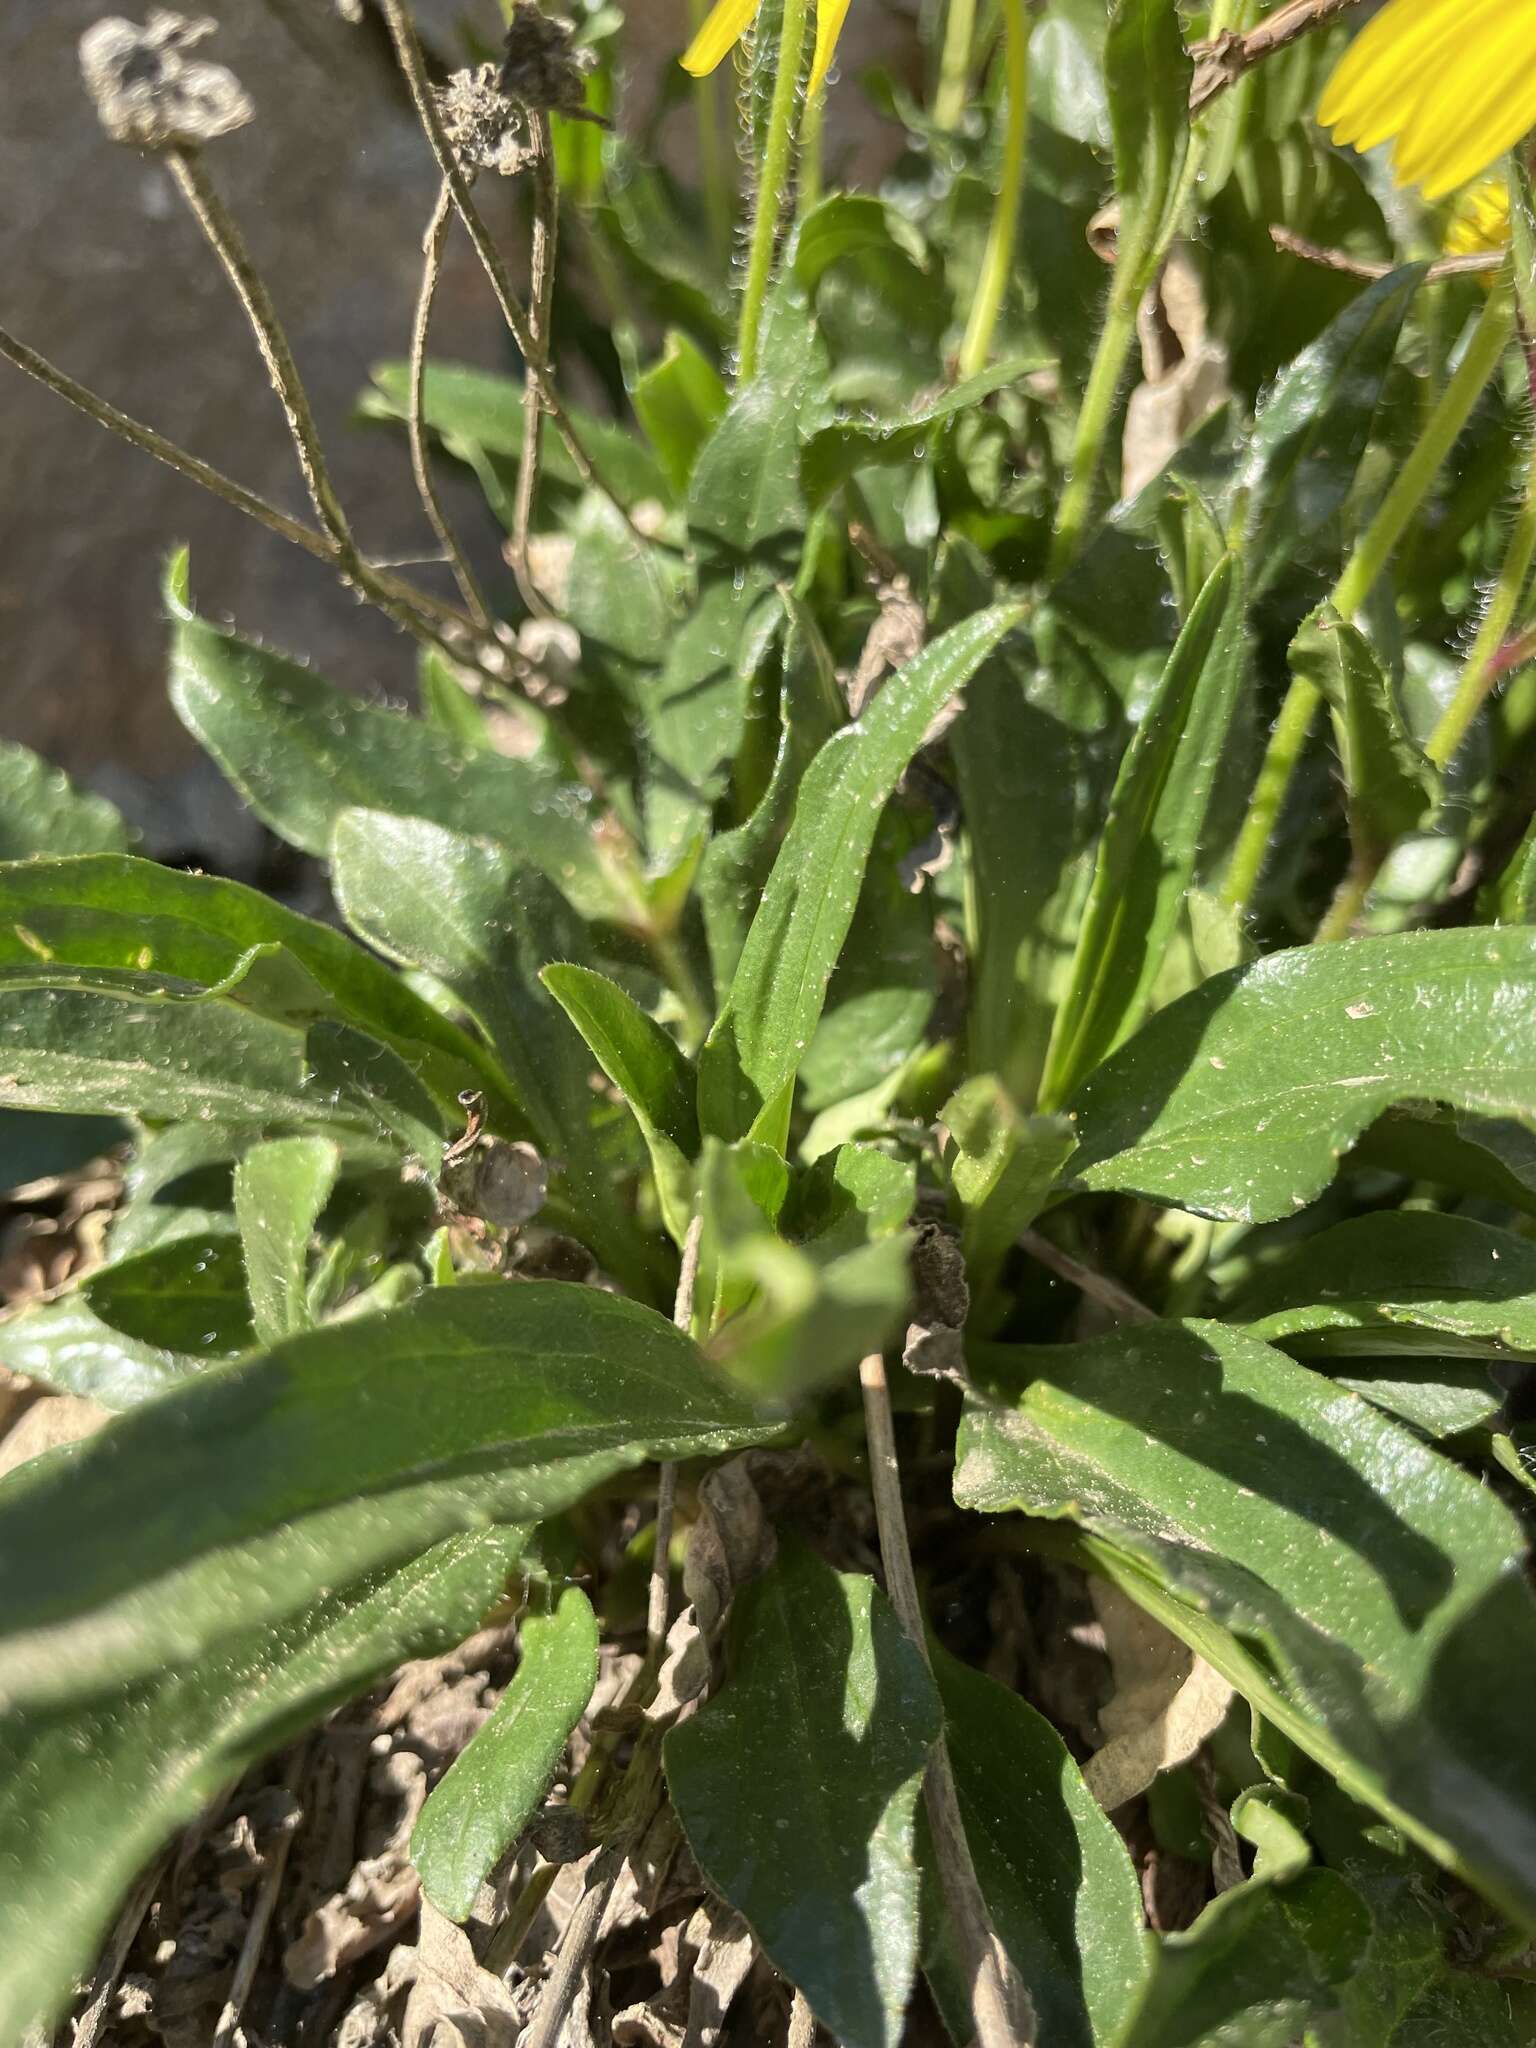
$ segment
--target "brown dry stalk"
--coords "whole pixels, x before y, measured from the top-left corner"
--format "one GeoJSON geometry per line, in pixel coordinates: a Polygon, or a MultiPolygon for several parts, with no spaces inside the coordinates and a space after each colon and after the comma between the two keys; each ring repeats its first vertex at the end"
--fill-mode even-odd
{"type": "Polygon", "coordinates": [[[1256,65],[1316,29],[1326,25],[1357,4],[1360,0],[1290,0],[1248,32],[1229,31],[1212,42],[1196,46],[1192,53],[1198,59],[1190,97],[1191,113],[1199,113],[1256,65]]]}
{"type": "MultiPolygon", "coordinates": [[[[1008,1962],[992,1926],[966,1838],[946,1740],[942,1734],[932,1751],[924,1781],[924,1793],[941,1884],[969,1987],[977,2048],[1029,2048],[1036,2038],[1036,2022],[1028,1992],[1008,1962]]],[[[871,1479],[888,1593],[903,1628],[927,1662],[926,1634],[907,1534],[889,1391],[883,1358],[875,1352],[860,1365],[871,1479]]]]}
{"type": "Polygon", "coordinates": [[[552,375],[550,355],[554,288],[559,232],[559,194],[550,121],[543,109],[529,108],[528,117],[532,145],[531,166],[534,202],[530,260],[529,336],[537,356],[536,368],[531,362],[524,390],[524,434],[516,491],[512,553],[523,597],[537,616],[547,616],[550,610],[532,575],[529,562],[532,521],[542,468],[543,427],[546,410],[543,389],[552,375]]]}
{"type": "Polygon", "coordinates": [[[423,271],[411,336],[407,425],[413,472],[422,507],[451,568],[471,618],[482,632],[491,631],[491,614],[478,581],[447,516],[433,476],[424,417],[426,359],[433,311],[441,276],[444,252],[454,213],[451,189],[444,182],[423,240],[423,271]]]}
{"type": "MultiPolygon", "coordinates": [[[[1390,275],[1396,266],[1391,263],[1358,258],[1341,249],[1318,244],[1283,226],[1273,224],[1269,231],[1273,243],[1282,251],[1324,268],[1366,281],[1378,281],[1390,275]]],[[[1430,265],[1425,274],[1425,282],[1433,282],[1460,276],[1492,276],[1502,269],[1506,260],[1506,252],[1500,251],[1475,252],[1443,258],[1430,265]]]]}

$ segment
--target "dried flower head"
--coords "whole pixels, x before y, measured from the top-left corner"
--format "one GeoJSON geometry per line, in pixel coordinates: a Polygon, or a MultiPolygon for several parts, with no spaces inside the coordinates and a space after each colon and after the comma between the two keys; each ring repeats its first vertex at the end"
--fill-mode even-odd
{"type": "Polygon", "coordinates": [[[160,8],[142,27],[122,17],[105,17],[86,31],[78,44],[82,74],[104,128],[115,141],[147,149],[197,148],[244,125],[254,117],[254,106],[232,72],[221,65],[187,57],[186,53],[217,26],[208,19],[191,20],[160,8]]]}
{"type": "Polygon", "coordinates": [[[572,22],[544,14],[537,0],[517,0],[508,26],[499,80],[502,90],[530,110],[558,113],[607,125],[585,105],[585,81],[594,61],[593,52],[576,47],[572,22]]]}
{"type": "Polygon", "coordinates": [[[438,95],[438,104],[447,138],[464,170],[472,175],[483,171],[502,176],[515,176],[534,153],[524,111],[500,89],[496,65],[488,63],[453,74],[438,95]]]}

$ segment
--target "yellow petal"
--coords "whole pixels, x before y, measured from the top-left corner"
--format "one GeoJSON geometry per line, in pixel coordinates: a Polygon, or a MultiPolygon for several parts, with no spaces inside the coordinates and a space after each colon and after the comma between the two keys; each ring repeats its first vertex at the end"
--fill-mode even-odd
{"type": "Polygon", "coordinates": [[[829,73],[851,0],[816,0],[816,43],[809,89],[812,94],[819,90],[829,73]]]}
{"type": "Polygon", "coordinates": [[[1355,40],[1331,78],[1318,114],[1338,142],[1364,151],[1394,139],[1393,174],[1400,184],[1419,184],[1431,201],[1478,176],[1536,125],[1536,0],[1391,0],[1355,40]]]}
{"type": "Polygon", "coordinates": [[[681,59],[682,67],[695,76],[705,76],[714,71],[752,23],[760,0],[716,0],[716,4],[681,59]]]}
{"type": "Polygon", "coordinates": [[[1420,184],[1427,199],[1434,200],[1476,177],[1521,140],[1536,120],[1536,7],[1514,6],[1495,29],[1491,25],[1453,51],[1401,130],[1394,156],[1394,174],[1401,184],[1420,184]]]}

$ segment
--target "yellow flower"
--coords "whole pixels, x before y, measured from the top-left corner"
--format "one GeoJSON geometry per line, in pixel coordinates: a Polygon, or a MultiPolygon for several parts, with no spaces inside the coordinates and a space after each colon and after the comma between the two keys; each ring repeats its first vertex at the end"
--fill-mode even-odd
{"type": "Polygon", "coordinates": [[[1427,200],[1436,200],[1475,178],[1536,127],[1536,0],[1391,0],[1356,38],[1331,79],[1318,115],[1337,142],[1366,151],[1393,140],[1393,173],[1401,185],[1420,185],[1427,200]]]}
{"type": "Polygon", "coordinates": [[[1447,253],[1457,256],[1493,254],[1508,248],[1511,238],[1511,197],[1508,183],[1498,179],[1485,179],[1468,189],[1458,200],[1447,228],[1444,243],[1447,253]]]}
{"type": "MultiPolygon", "coordinates": [[[[681,60],[684,68],[697,77],[712,73],[749,28],[756,15],[761,0],[718,0],[681,60]]],[[[818,91],[828,75],[850,0],[814,0],[816,15],[816,43],[810,82],[810,92],[818,91]]]]}

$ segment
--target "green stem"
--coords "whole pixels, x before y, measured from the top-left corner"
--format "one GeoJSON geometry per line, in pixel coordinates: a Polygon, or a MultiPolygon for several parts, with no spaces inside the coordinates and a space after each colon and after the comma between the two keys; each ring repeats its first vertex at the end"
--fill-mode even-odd
{"type": "Polygon", "coordinates": [[[1005,0],[1007,121],[1001,182],[994,208],[987,248],[973,307],[959,358],[960,377],[977,375],[988,363],[1013,266],[1025,180],[1029,121],[1029,55],[1033,13],[1027,0],[1005,0]]]}
{"type": "Polygon", "coordinates": [[[1246,909],[1258,882],[1272,833],[1303,751],[1320,701],[1320,693],[1313,684],[1298,676],[1293,678],[1266,750],[1250,808],[1231,861],[1223,892],[1226,903],[1240,910],[1246,909]]]}
{"type": "Polygon", "coordinates": [[[1358,917],[1363,913],[1376,878],[1383,864],[1383,855],[1373,852],[1353,861],[1314,937],[1314,943],[1328,943],[1349,938],[1358,917]]]}
{"type": "MultiPolygon", "coordinates": [[[[1497,368],[1514,328],[1513,302],[1507,287],[1498,284],[1490,291],[1464,355],[1376,516],[1357,545],[1331,598],[1332,606],[1348,621],[1360,612],[1388,565],[1393,551],[1434,486],[1435,480],[1497,368]]],[[[1225,901],[1240,909],[1246,908],[1256,887],[1263,862],[1320,701],[1316,687],[1302,677],[1294,675],[1266,751],[1250,809],[1232,859],[1224,891],[1225,901]]]]}
{"type": "Polygon", "coordinates": [[[1437,478],[1501,360],[1515,327],[1514,307],[1507,284],[1497,284],[1490,290],[1462,359],[1371,524],[1358,543],[1333,596],[1333,604],[1344,619],[1354,620],[1382,576],[1399,541],[1428,497],[1437,478]]]}
{"type": "Polygon", "coordinates": [[[951,132],[958,128],[965,112],[976,23],[977,0],[949,0],[938,84],[933,106],[933,123],[943,131],[951,132]]]}
{"type": "Polygon", "coordinates": [[[1500,574],[1482,623],[1452,699],[1426,745],[1426,755],[1442,771],[1450,766],[1491,690],[1507,669],[1504,650],[1536,561],[1536,444],[1533,440],[1529,461],[1525,496],[1516,519],[1500,574]]]}
{"type": "Polygon", "coordinates": [[[762,323],[794,157],[797,100],[811,0],[784,0],[782,30],[770,112],[767,148],[756,195],[756,205],[738,333],[738,383],[745,385],[757,373],[762,323]]]}
{"type": "Polygon", "coordinates": [[[825,84],[808,100],[802,121],[800,143],[800,169],[797,211],[801,219],[821,202],[824,192],[824,137],[827,90],[825,84]]]}
{"type": "Polygon", "coordinates": [[[1067,484],[1060,501],[1049,566],[1051,580],[1058,580],[1077,556],[1091,510],[1096,481],[1126,364],[1136,337],[1137,312],[1143,290],[1142,279],[1128,268],[1117,265],[1105,325],[1102,330],[1077,423],[1067,484]]]}

